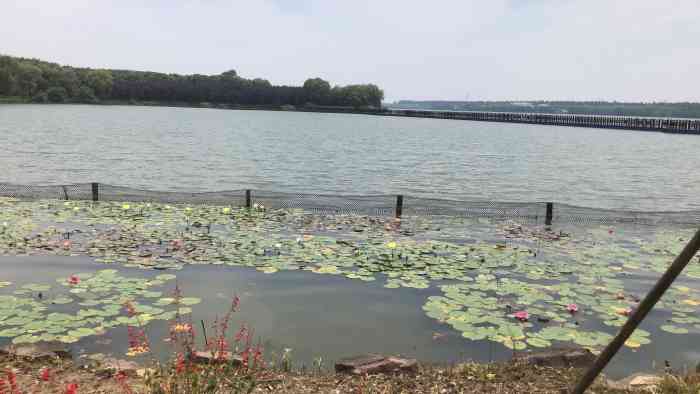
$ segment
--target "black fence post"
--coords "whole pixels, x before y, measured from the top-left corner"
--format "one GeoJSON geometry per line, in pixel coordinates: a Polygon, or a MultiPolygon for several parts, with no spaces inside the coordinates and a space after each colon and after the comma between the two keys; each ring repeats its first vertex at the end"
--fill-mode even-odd
{"type": "Polygon", "coordinates": [[[545,225],[552,225],[553,215],[553,203],[551,202],[547,202],[546,205],[546,210],[545,225]]]}
{"type": "Polygon", "coordinates": [[[91,185],[92,189],[92,201],[99,201],[99,185],[97,182],[93,182],[91,185]]]}
{"type": "Polygon", "coordinates": [[[251,191],[252,190],[248,189],[245,191],[246,207],[248,209],[252,208],[252,202],[251,191]]]}
{"type": "Polygon", "coordinates": [[[402,216],[403,202],[403,195],[397,195],[396,200],[396,205],[395,214],[396,218],[400,218],[402,216]]]}

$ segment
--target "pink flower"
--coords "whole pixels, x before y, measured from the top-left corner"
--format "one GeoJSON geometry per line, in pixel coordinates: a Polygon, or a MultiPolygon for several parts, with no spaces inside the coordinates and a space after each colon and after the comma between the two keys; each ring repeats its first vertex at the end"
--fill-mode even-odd
{"type": "Polygon", "coordinates": [[[518,320],[522,322],[528,321],[529,317],[529,313],[526,311],[517,311],[519,312],[515,312],[513,316],[518,320]]]}
{"type": "Polygon", "coordinates": [[[577,304],[573,303],[567,305],[566,308],[569,313],[574,314],[578,312],[579,310],[579,308],[577,304]]]}
{"type": "Polygon", "coordinates": [[[62,244],[62,248],[65,250],[69,250],[71,248],[72,244],[73,243],[69,240],[65,240],[62,244]]]}
{"type": "Polygon", "coordinates": [[[71,285],[76,285],[80,282],[80,278],[79,277],[75,275],[71,275],[68,280],[68,284],[71,285]]]}
{"type": "Polygon", "coordinates": [[[608,232],[609,234],[613,234],[614,230],[613,229],[609,229],[608,232]]]}

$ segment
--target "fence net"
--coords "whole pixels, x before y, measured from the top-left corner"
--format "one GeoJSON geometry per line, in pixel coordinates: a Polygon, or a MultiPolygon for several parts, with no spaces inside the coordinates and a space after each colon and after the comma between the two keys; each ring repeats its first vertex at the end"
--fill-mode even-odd
{"type": "MultiPolygon", "coordinates": [[[[152,202],[178,204],[203,204],[242,207],[257,204],[273,209],[301,209],[312,214],[328,215],[415,216],[445,216],[475,218],[510,219],[533,223],[545,223],[547,219],[547,202],[464,201],[403,196],[399,199],[397,195],[341,195],[306,193],[290,193],[270,191],[241,189],[212,192],[192,192],[156,191],[102,184],[89,183],[43,186],[0,183],[0,196],[25,200],[84,200],[122,202],[152,202]]],[[[611,224],[618,223],[641,224],[674,224],[693,225],[700,224],[700,211],[659,212],[599,209],[550,202],[551,208],[551,222],[576,224],[595,223],[611,224]]]]}

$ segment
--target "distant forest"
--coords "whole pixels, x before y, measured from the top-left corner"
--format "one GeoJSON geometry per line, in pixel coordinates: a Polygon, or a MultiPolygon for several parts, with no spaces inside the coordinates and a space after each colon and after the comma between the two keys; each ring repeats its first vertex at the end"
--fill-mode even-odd
{"type": "Polygon", "coordinates": [[[562,114],[562,113],[579,114],[614,115],[633,116],[664,117],[700,118],[700,103],[643,103],[599,102],[548,101],[418,101],[403,100],[392,104],[384,104],[391,109],[410,109],[456,111],[475,111],[562,114]]]}
{"type": "Polygon", "coordinates": [[[264,79],[248,79],[240,77],[234,69],[217,75],[185,75],[123,70],[81,68],[66,66],[39,60],[0,55],[0,102],[76,103],[123,102],[139,103],[144,102],[196,104],[196,105],[219,104],[250,106],[282,106],[286,105],[301,106],[311,105],[377,109],[381,107],[384,92],[374,84],[338,86],[331,87],[330,83],[319,78],[307,79],[303,86],[277,86],[264,79]]]}

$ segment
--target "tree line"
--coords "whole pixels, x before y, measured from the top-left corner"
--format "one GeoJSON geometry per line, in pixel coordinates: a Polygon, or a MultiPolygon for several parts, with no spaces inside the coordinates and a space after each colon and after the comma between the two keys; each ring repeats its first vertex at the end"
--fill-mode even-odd
{"type": "Polygon", "coordinates": [[[38,60],[0,55],[0,96],[17,97],[27,101],[42,103],[97,103],[105,101],[182,103],[199,104],[203,103],[260,106],[309,105],[380,109],[384,92],[374,84],[363,84],[331,87],[330,83],[320,78],[307,79],[303,86],[277,86],[262,78],[248,79],[240,77],[234,69],[217,75],[188,75],[122,70],[79,68],[38,60]]]}

